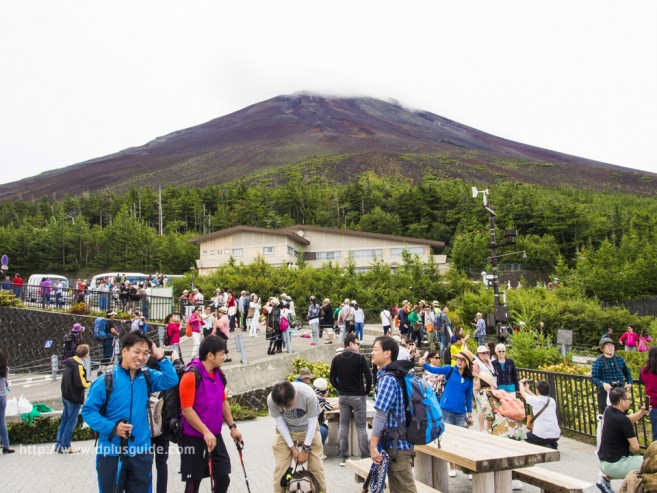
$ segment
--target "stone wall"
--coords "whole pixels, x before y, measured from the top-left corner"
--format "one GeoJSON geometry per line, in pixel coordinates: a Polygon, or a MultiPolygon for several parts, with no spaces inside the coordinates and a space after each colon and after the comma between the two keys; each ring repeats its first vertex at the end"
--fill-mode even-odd
{"type": "MultiPolygon", "coordinates": [[[[90,345],[93,360],[99,359],[102,352],[101,343],[93,340],[93,324],[95,317],[32,309],[8,307],[0,307],[0,347],[7,351],[11,367],[23,371],[49,371],[50,365],[50,359],[53,354],[62,355],[63,351],[63,339],[75,323],[81,323],[86,329],[82,336],[82,342],[90,345]],[[50,348],[45,347],[47,341],[53,341],[50,348]]],[[[149,326],[148,336],[157,341],[157,328],[154,324],[149,326]]],[[[130,320],[122,323],[130,323],[130,320]]]]}

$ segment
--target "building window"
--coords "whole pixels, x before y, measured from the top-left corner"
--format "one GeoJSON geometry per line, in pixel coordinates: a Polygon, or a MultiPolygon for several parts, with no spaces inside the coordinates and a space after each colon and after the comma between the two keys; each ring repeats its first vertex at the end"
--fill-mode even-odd
{"type": "Polygon", "coordinates": [[[266,247],[263,247],[263,255],[273,255],[275,252],[275,247],[268,246],[264,246],[266,247]]]}
{"type": "Polygon", "coordinates": [[[214,256],[216,252],[214,251],[216,250],[210,250],[210,256],[214,256]]]}
{"type": "Polygon", "coordinates": [[[357,267],[355,270],[356,274],[366,274],[371,269],[368,267],[357,267]]]}
{"type": "Polygon", "coordinates": [[[366,250],[354,250],[349,253],[353,258],[358,259],[380,258],[383,256],[382,249],[370,249],[366,250]]]}
{"type": "Polygon", "coordinates": [[[243,249],[241,248],[236,248],[232,249],[232,256],[235,257],[242,257],[243,255],[243,249]]]}
{"type": "Polygon", "coordinates": [[[328,251],[324,252],[316,252],[316,260],[322,261],[325,260],[333,260],[340,259],[341,257],[341,252],[339,251],[328,251]]]}
{"type": "Polygon", "coordinates": [[[404,250],[408,250],[410,254],[422,256],[424,253],[424,248],[422,247],[408,247],[406,248],[391,248],[390,251],[390,255],[393,257],[401,257],[404,250]]]}
{"type": "Polygon", "coordinates": [[[288,246],[287,249],[288,255],[294,257],[298,259],[300,255],[299,252],[292,248],[293,247],[288,246]]]}

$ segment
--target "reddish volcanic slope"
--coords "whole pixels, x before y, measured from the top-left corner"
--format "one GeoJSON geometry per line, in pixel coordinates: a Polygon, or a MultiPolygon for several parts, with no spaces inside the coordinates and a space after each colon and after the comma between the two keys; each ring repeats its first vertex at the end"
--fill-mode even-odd
{"type": "Polygon", "coordinates": [[[0,199],[39,196],[45,194],[73,194],[105,188],[122,190],[131,185],[164,185],[172,183],[188,186],[199,186],[230,181],[319,157],[340,156],[331,175],[346,177],[371,169],[376,172],[383,161],[398,173],[416,178],[431,169],[440,177],[457,177],[474,180],[481,185],[501,180],[509,180],[555,186],[568,185],[577,187],[654,194],[656,175],[580,158],[503,139],[428,112],[408,110],[397,104],[370,98],[334,98],[300,94],[276,97],[200,125],[168,134],[144,145],[0,186],[0,199]]]}

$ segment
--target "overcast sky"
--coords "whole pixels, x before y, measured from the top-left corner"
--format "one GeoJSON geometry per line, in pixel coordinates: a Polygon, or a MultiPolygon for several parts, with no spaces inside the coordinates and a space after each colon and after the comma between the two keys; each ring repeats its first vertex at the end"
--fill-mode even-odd
{"type": "Polygon", "coordinates": [[[656,132],[657,106],[657,34],[654,1],[585,1],[392,1],[234,0],[186,1],[0,0],[0,184],[147,143],[156,137],[216,118],[277,95],[305,91],[342,96],[373,96],[426,110],[505,138],[618,165],[657,172],[656,132]]]}

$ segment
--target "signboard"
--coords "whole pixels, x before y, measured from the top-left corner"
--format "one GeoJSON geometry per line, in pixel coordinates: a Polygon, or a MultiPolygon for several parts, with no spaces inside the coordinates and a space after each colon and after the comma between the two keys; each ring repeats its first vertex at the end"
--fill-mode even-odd
{"type": "Polygon", "coordinates": [[[569,329],[558,329],[557,332],[556,342],[561,345],[572,346],[573,344],[573,331],[569,329]]]}
{"type": "Polygon", "coordinates": [[[7,270],[8,268],[8,256],[6,255],[2,255],[2,256],[0,259],[0,268],[3,270],[7,270]]]}
{"type": "Polygon", "coordinates": [[[44,345],[44,349],[50,349],[52,347],[53,343],[53,341],[51,340],[47,340],[44,345]]]}

